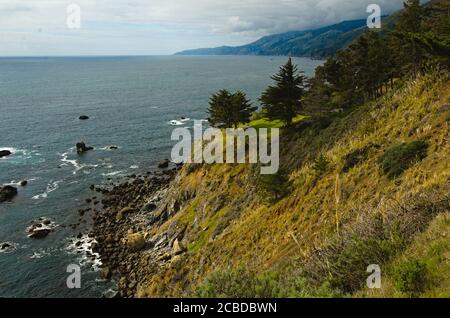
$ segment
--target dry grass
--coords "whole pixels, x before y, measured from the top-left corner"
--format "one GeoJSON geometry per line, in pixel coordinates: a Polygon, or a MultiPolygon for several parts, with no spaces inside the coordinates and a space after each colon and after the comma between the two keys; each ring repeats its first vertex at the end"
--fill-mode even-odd
{"type": "MultiPolygon", "coordinates": [[[[161,269],[159,276],[148,277],[148,284],[140,291],[143,296],[186,296],[192,293],[196,285],[212,272],[244,264],[250,269],[260,273],[268,270],[277,271],[287,267],[294,259],[312,257],[317,247],[321,247],[337,234],[337,222],[342,231],[351,225],[366,221],[367,207],[380,207],[389,202],[405,202],[409,197],[420,198],[425,192],[440,196],[448,193],[449,163],[450,154],[448,142],[450,110],[442,110],[442,105],[449,101],[450,87],[447,74],[434,74],[420,77],[413,83],[372,103],[359,107],[335,120],[324,130],[319,124],[309,121],[300,122],[290,131],[282,131],[281,150],[281,163],[284,170],[288,171],[293,186],[290,195],[271,205],[259,199],[257,192],[258,168],[250,165],[223,165],[201,166],[192,171],[184,170],[185,176],[176,183],[172,195],[176,197],[188,192],[194,194],[183,206],[181,211],[167,222],[183,222],[188,224],[186,235],[189,241],[190,251],[183,266],[183,278],[175,283],[171,278],[175,274],[172,269],[161,269]],[[427,157],[413,165],[395,180],[388,179],[377,165],[377,158],[392,145],[424,139],[429,145],[427,157]],[[369,155],[346,172],[342,172],[345,156],[357,149],[361,149],[370,145],[378,145],[370,148],[369,155]],[[318,177],[314,169],[314,161],[323,153],[329,162],[329,168],[318,177]],[[238,212],[228,223],[220,219],[229,217],[230,208],[238,212]],[[340,198],[337,204],[337,190],[340,198]]],[[[376,208],[383,222],[392,214],[385,208],[376,208]]],[[[428,216],[424,226],[409,227],[412,237],[431,220],[428,216]]],[[[359,282],[349,281],[349,285],[342,288],[354,291],[359,282]]],[[[164,224],[160,230],[168,227],[164,224]]]]}

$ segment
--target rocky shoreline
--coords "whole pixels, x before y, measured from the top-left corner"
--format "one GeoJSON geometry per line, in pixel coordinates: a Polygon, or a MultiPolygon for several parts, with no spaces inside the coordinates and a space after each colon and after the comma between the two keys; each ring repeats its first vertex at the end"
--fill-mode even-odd
{"type": "Polygon", "coordinates": [[[135,297],[138,285],[141,281],[156,271],[158,266],[166,263],[173,257],[169,256],[174,248],[179,250],[175,253],[181,254],[184,249],[177,240],[180,230],[175,228],[171,237],[152,237],[150,233],[152,226],[164,217],[163,213],[157,212],[159,204],[164,198],[181,166],[140,175],[133,175],[127,180],[108,188],[94,188],[103,194],[102,203],[104,207],[93,216],[93,227],[91,234],[97,243],[92,250],[100,255],[101,262],[100,275],[101,279],[114,279],[117,283],[118,292],[113,296],[122,297],[135,297]]]}

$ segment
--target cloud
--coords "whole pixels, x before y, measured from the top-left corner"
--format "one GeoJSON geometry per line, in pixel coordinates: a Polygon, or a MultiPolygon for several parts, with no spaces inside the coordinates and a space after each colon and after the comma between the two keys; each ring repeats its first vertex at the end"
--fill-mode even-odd
{"type": "MultiPolygon", "coordinates": [[[[83,37],[89,45],[96,45],[87,39],[97,37],[99,44],[105,45],[109,37],[120,38],[128,44],[133,38],[137,41],[143,37],[151,36],[157,39],[164,35],[168,37],[163,41],[167,46],[163,50],[170,50],[171,40],[173,49],[178,48],[180,43],[189,47],[196,47],[197,42],[207,46],[222,42],[222,44],[242,44],[263,35],[293,30],[317,27],[345,20],[366,17],[366,7],[375,0],[113,0],[1,0],[0,5],[0,37],[3,41],[0,51],[17,51],[19,41],[23,45],[23,36],[29,41],[25,46],[42,44],[52,47],[52,43],[46,42],[54,35],[53,40],[68,47],[71,40],[77,38],[76,45],[83,45],[83,37]],[[67,6],[72,3],[78,4],[82,10],[82,30],[75,32],[66,29],[67,6]],[[190,46],[188,42],[194,42],[190,46]]],[[[402,0],[376,0],[382,9],[384,15],[401,8],[402,0]]],[[[152,48],[152,44],[147,44],[148,50],[152,48]]],[[[153,38],[148,38],[150,43],[153,38]]]]}

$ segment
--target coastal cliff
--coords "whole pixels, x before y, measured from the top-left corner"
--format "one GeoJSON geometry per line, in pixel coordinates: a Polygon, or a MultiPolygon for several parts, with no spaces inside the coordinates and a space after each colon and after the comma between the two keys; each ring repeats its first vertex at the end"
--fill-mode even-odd
{"type": "Polygon", "coordinates": [[[262,178],[256,165],[244,164],[187,164],[180,168],[171,168],[160,174],[140,176],[105,191],[105,210],[95,218],[94,232],[104,264],[102,275],[107,278],[117,277],[120,295],[126,297],[158,297],[189,296],[222,297],[383,296],[409,296],[410,291],[398,288],[396,272],[405,262],[414,261],[424,265],[427,281],[415,296],[448,296],[449,274],[449,160],[450,83],[446,72],[422,76],[374,101],[319,120],[305,119],[281,131],[280,150],[281,171],[287,176],[288,190],[281,199],[271,200],[261,186],[262,178]],[[366,287],[367,267],[370,263],[381,266],[384,282],[381,289],[370,290],[366,287]]]}

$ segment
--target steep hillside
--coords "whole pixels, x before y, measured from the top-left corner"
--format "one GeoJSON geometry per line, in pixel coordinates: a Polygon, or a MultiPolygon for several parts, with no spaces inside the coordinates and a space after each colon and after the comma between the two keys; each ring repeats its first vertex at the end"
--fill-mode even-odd
{"type": "Polygon", "coordinates": [[[366,20],[354,20],[350,21],[344,21],[340,23],[321,28],[302,31],[294,31],[278,34],[266,36],[250,44],[236,47],[225,46],[216,48],[209,48],[189,50],[177,53],[177,55],[268,55],[275,56],[279,55],[288,56],[288,55],[305,57],[322,58],[333,55],[337,50],[347,46],[349,44],[362,33],[366,24],[366,20]]]}
{"type": "Polygon", "coordinates": [[[135,214],[127,215],[124,242],[132,247],[127,258],[121,259],[124,266],[119,286],[141,297],[168,296],[298,296],[381,295],[408,296],[413,292],[419,296],[449,296],[448,256],[450,252],[448,232],[450,157],[448,140],[450,113],[450,83],[446,72],[421,77],[379,100],[320,121],[305,120],[282,132],[281,149],[281,164],[290,181],[289,193],[279,201],[267,200],[267,193],[261,190],[261,178],[258,167],[250,165],[185,165],[169,186],[145,198],[146,205],[135,214]],[[364,290],[367,276],[366,269],[369,264],[379,264],[383,275],[383,288],[376,293],[364,290]],[[424,285],[401,287],[403,280],[414,274],[424,279],[424,285]],[[394,265],[403,259],[413,262],[413,266],[394,265]],[[136,238],[141,241],[136,250],[136,238]],[[431,271],[435,278],[428,278],[431,271]]]}

